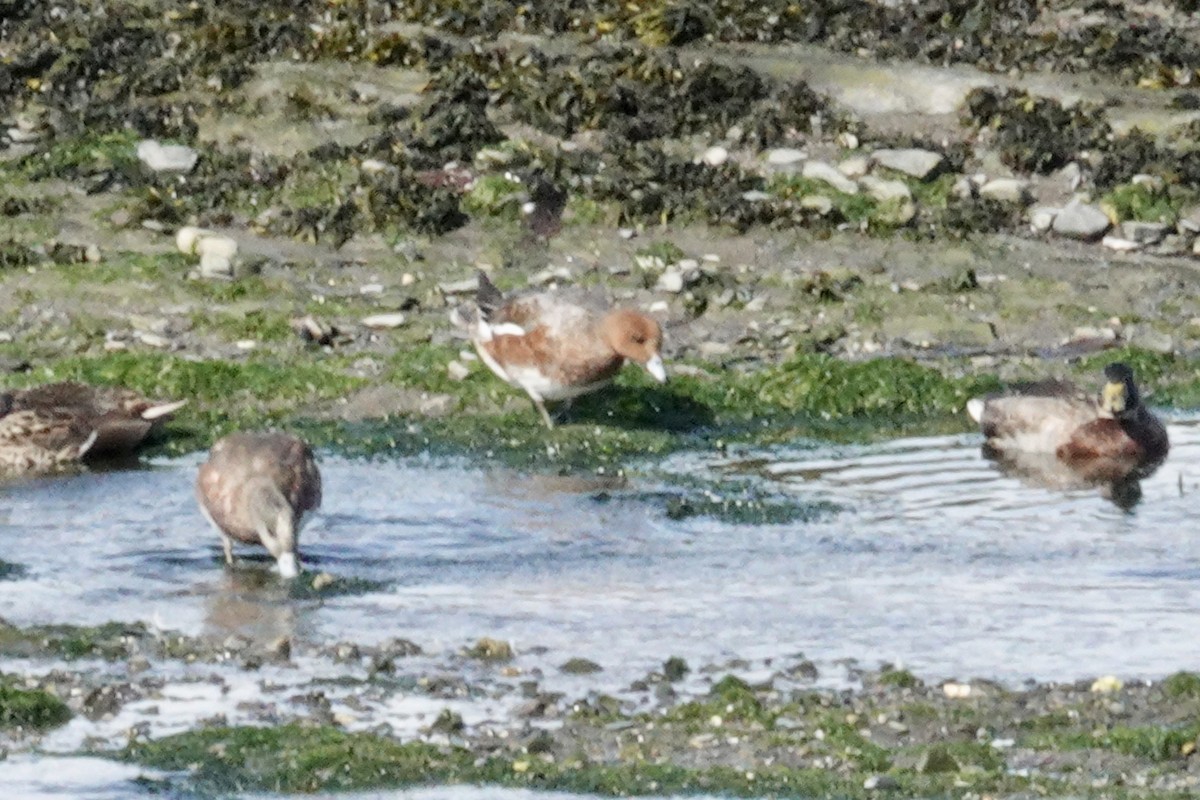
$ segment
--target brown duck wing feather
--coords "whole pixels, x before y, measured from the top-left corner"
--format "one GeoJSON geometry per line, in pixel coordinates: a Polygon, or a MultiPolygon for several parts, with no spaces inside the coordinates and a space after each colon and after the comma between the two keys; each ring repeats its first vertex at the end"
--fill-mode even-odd
{"type": "Polygon", "coordinates": [[[95,442],[95,432],[73,415],[62,413],[21,410],[10,412],[0,418],[0,472],[18,473],[51,471],[69,463],[78,461],[95,442]]]}
{"type": "Polygon", "coordinates": [[[999,449],[1013,448],[1043,452],[1052,452],[1069,440],[1076,429],[1101,417],[1102,411],[1094,399],[1069,393],[1065,386],[1058,386],[1053,392],[1036,394],[1008,394],[990,397],[985,400],[980,422],[982,431],[991,447],[999,449]]]}
{"type": "Polygon", "coordinates": [[[96,431],[98,437],[88,453],[92,456],[99,456],[129,453],[138,447],[176,410],[186,402],[161,403],[148,399],[133,391],[118,387],[96,387],[78,382],[59,382],[31,388],[13,393],[11,402],[14,410],[27,410],[71,414],[96,431]]]}

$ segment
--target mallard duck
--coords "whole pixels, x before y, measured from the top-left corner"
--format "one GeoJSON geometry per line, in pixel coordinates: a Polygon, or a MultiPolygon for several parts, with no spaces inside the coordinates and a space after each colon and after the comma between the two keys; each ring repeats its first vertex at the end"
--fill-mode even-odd
{"type": "Polygon", "coordinates": [[[58,419],[73,419],[77,425],[95,432],[96,436],[86,454],[89,459],[122,455],[132,453],[174,413],[188,401],[161,402],[148,399],[130,390],[118,387],[94,386],[78,382],[59,382],[21,390],[16,390],[0,394],[0,411],[6,405],[10,413],[27,412],[58,419]]]}
{"type": "Polygon", "coordinates": [[[322,495],[321,477],[311,449],[302,439],[283,432],[229,434],[214,444],[197,477],[196,492],[201,510],[221,536],[227,565],[233,563],[232,543],[262,544],[277,559],[280,576],[290,579],[299,575],[300,566],[297,554],[297,539],[305,515],[319,507],[322,495]]]}
{"type": "Polygon", "coordinates": [[[1131,368],[1121,363],[1111,363],[1104,368],[1106,383],[1099,397],[1087,395],[1071,384],[1063,381],[1048,381],[1016,387],[1008,392],[968,401],[968,412],[980,425],[985,438],[985,451],[992,455],[1020,452],[1053,454],[1062,462],[1098,476],[1114,475],[1123,468],[1156,465],[1166,457],[1170,445],[1164,425],[1142,404],[1131,368]]]}
{"type": "Polygon", "coordinates": [[[627,360],[641,364],[656,381],[666,382],[667,376],[661,355],[662,332],[656,320],[628,309],[594,309],[579,304],[556,292],[541,292],[506,299],[483,272],[479,272],[475,312],[464,317],[460,314],[455,318],[467,329],[481,359],[499,378],[526,391],[548,428],[554,427],[544,401],[570,400],[608,385],[627,360]]]}

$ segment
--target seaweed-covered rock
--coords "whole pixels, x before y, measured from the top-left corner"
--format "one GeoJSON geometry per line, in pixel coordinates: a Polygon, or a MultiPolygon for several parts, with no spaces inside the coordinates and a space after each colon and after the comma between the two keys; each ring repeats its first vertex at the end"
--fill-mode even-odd
{"type": "Polygon", "coordinates": [[[983,88],[974,90],[968,96],[965,106],[967,120],[981,130],[991,131],[1003,162],[1009,167],[1024,172],[1049,173],[1075,159],[1081,151],[1102,146],[1110,133],[1109,127],[1097,110],[1082,105],[1066,108],[1056,101],[1027,94],[983,88]]]}

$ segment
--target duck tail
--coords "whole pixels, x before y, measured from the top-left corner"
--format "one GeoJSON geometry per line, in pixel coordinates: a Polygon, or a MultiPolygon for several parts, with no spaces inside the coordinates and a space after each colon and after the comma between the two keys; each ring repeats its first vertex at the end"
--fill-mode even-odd
{"type": "Polygon", "coordinates": [[[985,407],[985,401],[981,398],[972,398],[967,402],[966,407],[967,412],[972,419],[977,423],[981,423],[985,407]]]}
{"type": "Polygon", "coordinates": [[[476,303],[484,320],[490,320],[492,314],[504,304],[504,298],[502,294],[485,273],[480,269],[477,273],[478,281],[478,287],[476,295],[476,303]]]}

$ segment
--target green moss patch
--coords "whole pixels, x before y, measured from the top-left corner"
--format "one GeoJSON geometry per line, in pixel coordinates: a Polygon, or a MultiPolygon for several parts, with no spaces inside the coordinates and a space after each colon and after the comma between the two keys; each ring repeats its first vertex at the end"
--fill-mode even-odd
{"type": "Polygon", "coordinates": [[[43,730],[59,726],[70,719],[71,713],[65,704],[55,696],[43,691],[22,689],[9,685],[0,684],[0,729],[12,729],[43,730]]]}

